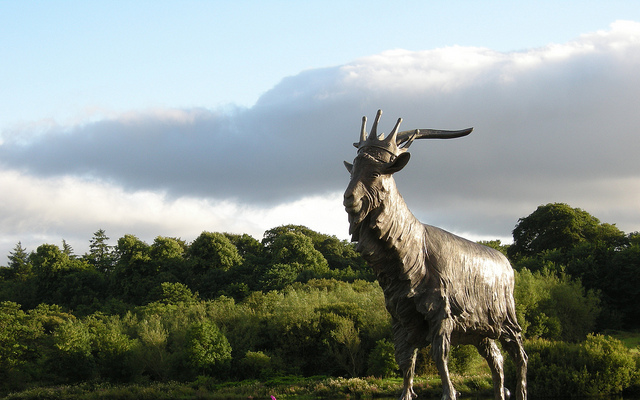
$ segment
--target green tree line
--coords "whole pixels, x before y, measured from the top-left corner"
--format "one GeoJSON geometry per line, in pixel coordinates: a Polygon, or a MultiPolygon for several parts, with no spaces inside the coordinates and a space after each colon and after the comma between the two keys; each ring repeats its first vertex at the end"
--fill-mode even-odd
{"type": "MultiPolygon", "coordinates": [[[[112,246],[104,230],[95,231],[86,254],[78,256],[64,239],[61,246],[46,243],[30,252],[18,242],[0,271],[0,393],[32,386],[99,380],[112,382],[187,381],[206,375],[222,381],[285,375],[390,376],[396,374],[390,323],[381,289],[351,243],[296,225],[286,225],[266,231],[261,241],[250,236],[206,231],[189,244],[178,238],[158,237],[150,245],[132,235],[124,235],[112,246]]],[[[544,343],[569,343],[582,349],[588,341],[608,341],[589,334],[610,329],[638,329],[638,287],[640,271],[640,234],[627,234],[585,212],[560,203],[539,206],[532,214],[519,220],[513,232],[514,243],[506,246],[497,241],[483,243],[507,253],[516,271],[516,298],[518,317],[532,351],[543,354],[544,343]]],[[[454,349],[452,364],[462,372],[469,357],[466,348],[454,349]]],[[[628,387],[638,376],[634,358],[624,366],[630,371],[619,387],[628,387]]],[[[420,358],[419,371],[434,372],[425,351],[420,358]]],[[[552,362],[534,355],[532,364],[552,362]]]]}

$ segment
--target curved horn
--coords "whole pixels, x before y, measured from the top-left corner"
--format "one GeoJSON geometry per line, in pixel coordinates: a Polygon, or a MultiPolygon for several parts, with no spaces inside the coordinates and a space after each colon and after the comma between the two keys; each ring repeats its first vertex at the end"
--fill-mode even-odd
{"type": "Polygon", "coordinates": [[[448,139],[466,136],[472,132],[473,128],[468,128],[466,129],[453,131],[429,129],[418,129],[399,132],[396,140],[398,145],[407,142],[404,148],[408,148],[412,141],[416,139],[448,139]]]}

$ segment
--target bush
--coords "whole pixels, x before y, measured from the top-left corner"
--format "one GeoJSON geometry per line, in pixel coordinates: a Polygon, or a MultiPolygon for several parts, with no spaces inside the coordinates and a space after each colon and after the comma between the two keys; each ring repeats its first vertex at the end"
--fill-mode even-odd
{"type": "Polygon", "coordinates": [[[241,369],[240,373],[243,378],[263,378],[268,377],[273,374],[272,362],[271,357],[260,351],[255,352],[253,351],[247,351],[241,361],[241,369]]]}
{"type": "MultiPolygon", "coordinates": [[[[625,389],[631,386],[636,375],[636,363],[632,354],[619,340],[610,337],[599,335],[589,335],[584,343],[555,342],[542,339],[531,340],[524,345],[529,357],[528,377],[529,391],[532,397],[577,397],[598,396],[619,394],[625,389]]],[[[509,375],[514,375],[512,363],[508,363],[509,375]]]]}
{"type": "Polygon", "coordinates": [[[385,339],[377,340],[375,347],[369,356],[368,363],[368,373],[372,376],[383,378],[394,376],[399,368],[398,364],[396,362],[394,354],[394,345],[385,339]]]}
{"type": "Polygon", "coordinates": [[[457,346],[452,346],[449,356],[449,366],[452,372],[459,374],[466,374],[471,368],[481,357],[474,345],[459,345],[457,346]]]}
{"type": "Polygon", "coordinates": [[[523,335],[528,338],[540,338],[578,342],[584,340],[589,332],[593,332],[596,325],[596,320],[600,312],[600,299],[595,292],[585,290],[579,280],[573,280],[568,276],[563,274],[557,275],[545,271],[533,273],[524,267],[516,275],[515,297],[518,320],[523,329],[523,335]]]}
{"type": "Polygon", "coordinates": [[[92,336],[87,326],[80,321],[69,320],[62,324],[53,334],[53,350],[47,362],[49,370],[53,373],[67,381],[72,382],[78,382],[83,380],[87,380],[96,376],[96,362],[92,353],[92,336]]]}
{"type": "Polygon", "coordinates": [[[213,374],[227,371],[231,361],[231,347],[227,339],[214,322],[203,320],[202,322],[196,323],[188,330],[186,338],[187,346],[186,350],[188,357],[189,363],[193,368],[199,372],[213,374]]]}

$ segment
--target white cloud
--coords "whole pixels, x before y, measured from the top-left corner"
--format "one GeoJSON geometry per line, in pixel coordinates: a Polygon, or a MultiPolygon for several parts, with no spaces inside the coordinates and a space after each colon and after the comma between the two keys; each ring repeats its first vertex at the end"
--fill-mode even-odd
{"type": "MultiPolygon", "coordinates": [[[[335,226],[344,225],[346,218],[341,203],[341,194],[303,198],[293,202],[265,208],[240,204],[223,200],[183,197],[172,199],[160,192],[143,191],[127,192],[120,187],[105,183],[71,177],[42,179],[12,171],[0,171],[0,186],[4,189],[0,194],[0,254],[7,256],[19,241],[31,251],[43,243],[61,244],[63,238],[80,254],[86,252],[92,234],[99,229],[105,229],[113,244],[125,234],[133,234],[150,244],[156,236],[180,237],[188,241],[195,239],[202,231],[218,231],[236,233],[247,233],[260,240],[265,230],[287,223],[304,225],[321,232],[331,232],[335,226]]],[[[343,233],[336,230],[341,239],[347,239],[346,226],[343,233]]]]}
{"type": "Polygon", "coordinates": [[[508,237],[518,218],[528,215],[541,203],[566,202],[626,231],[640,230],[640,167],[635,159],[640,154],[638,100],[640,80],[640,22],[617,21],[609,30],[586,34],[570,42],[506,54],[483,48],[457,46],[416,52],[398,49],[362,58],[346,65],[307,71],[284,79],[251,108],[223,109],[154,110],[114,115],[77,124],[26,126],[2,137],[0,158],[3,235],[14,245],[20,239],[49,237],[71,239],[72,234],[87,241],[93,231],[104,227],[113,237],[129,232],[151,240],[155,235],[180,236],[189,240],[203,230],[244,232],[260,236],[264,230],[286,223],[299,223],[342,238],[346,229],[340,198],[348,178],[341,161],[353,159],[362,115],[372,118],[379,107],[384,110],[380,129],[388,132],[399,116],[404,119],[402,128],[476,129],[469,137],[448,141],[418,141],[411,146],[412,161],[396,178],[409,207],[426,222],[476,237],[508,237]]]}

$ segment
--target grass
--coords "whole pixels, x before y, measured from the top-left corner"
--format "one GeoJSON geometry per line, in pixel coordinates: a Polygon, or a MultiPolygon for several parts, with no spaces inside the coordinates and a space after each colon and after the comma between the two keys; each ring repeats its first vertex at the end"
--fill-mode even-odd
{"type": "Polygon", "coordinates": [[[640,354],[640,331],[612,331],[614,330],[605,332],[605,333],[619,340],[636,355],[640,354]]]}
{"type": "MultiPolygon", "coordinates": [[[[85,383],[32,389],[8,395],[4,400],[56,400],[60,399],[79,400],[99,400],[180,399],[225,400],[246,399],[270,399],[273,394],[278,400],[294,399],[299,400],[334,399],[361,399],[394,398],[402,391],[402,378],[338,378],[319,376],[310,378],[294,377],[281,377],[263,381],[251,380],[221,383],[212,378],[202,377],[191,383],[181,383],[177,382],[115,385],[102,383],[85,383]]],[[[489,375],[455,376],[452,377],[457,390],[465,396],[483,396],[491,394],[491,380],[489,375]]],[[[414,384],[415,392],[423,399],[438,399],[442,393],[439,379],[435,377],[416,377],[414,384]]]]}
{"type": "MultiPolygon", "coordinates": [[[[279,400],[358,399],[381,399],[397,398],[402,389],[402,379],[398,377],[382,379],[370,377],[364,378],[341,378],[321,376],[311,377],[286,376],[263,380],[247,380],[236,382],[221,382],[211,377],[202,376],[193,382],[153,382],[133,384],[112,384],[96,382],[87,382],[74,385],[64,385],[36,388],[17,393],[10,394],[3,400],[55,400],[59,399],[80,400],[129,400],[150,399],[167,400],[172,399],[233,400],[258,399],[270,400],[272,395],[279,400]]],[[[474,355],[467,360],[464,374],[451,374],[455,388],[461,393],[463,398],[491,398],[492,394],[491,374],[485,361],[478,355],[474,355]]],[[[442,396],[441,382],[436,374],[415,377],[414,388],[420,399],[438,399],[442,396]]],[[[610,331],[606,333],[623,342],[626,347],[640,355],[640,332],[610,331]]]]}

